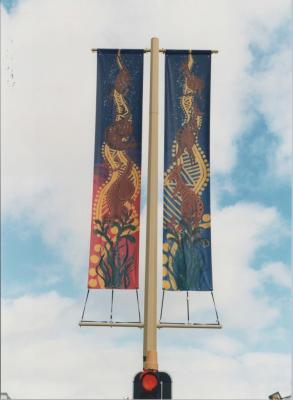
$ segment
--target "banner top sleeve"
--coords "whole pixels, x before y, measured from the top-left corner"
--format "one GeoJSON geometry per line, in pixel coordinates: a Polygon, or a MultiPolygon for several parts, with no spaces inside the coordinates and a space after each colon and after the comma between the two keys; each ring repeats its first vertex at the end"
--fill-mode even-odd
{"type": "Polygon", "coordinates": [[[119,50],[120,54],[144,54],[144,49],[114,49],[100,48],[102,49],[97,49],[97,54],[117,54],[119,50]]]}
{"type": "Polygon", "coordinates": [[[212,52],[212,50],[176,50],[170,49],[172,50],[165,50],[165,54],[177,54],[186,55],[190,54],[195,55],[210,55],[212,52]]]}

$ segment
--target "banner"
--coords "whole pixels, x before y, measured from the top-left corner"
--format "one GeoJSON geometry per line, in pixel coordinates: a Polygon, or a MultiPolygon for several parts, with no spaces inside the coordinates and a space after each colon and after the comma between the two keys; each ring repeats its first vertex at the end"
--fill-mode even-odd
{"type": "Polygon", "coordinates": [[[143,63],[144,50],[120,50],[102,49],[97,51],[97,88],[95,145],[91,235],[88,285],[89,289],[98,288],[132,289],[138,287],[139,247],[140,203],[141,147],[142,105],[143,63]]]}
{"type": "Polygon", "coordinates": [[[191,290],[203,291],[212,290],[211,246],[210,221],[209,151],[210,85],[211,51],[166,51],[165,64],[165,146],[164,169],[164,216],[163,239],[163,288],[167,290],[191,290]]]}

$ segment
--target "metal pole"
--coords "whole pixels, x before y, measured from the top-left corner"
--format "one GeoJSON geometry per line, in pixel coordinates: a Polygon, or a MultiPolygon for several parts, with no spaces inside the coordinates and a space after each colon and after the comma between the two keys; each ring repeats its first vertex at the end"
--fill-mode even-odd
{"type": "Polygon", "coordinates": [[[157,181],[158,177],[157,158],[158,148],[157,144],[158,140],[158,78],[159,56],[159,38],[151,38],[150,89],[149,126],[148,172],[147,199],[147,214],[146,237],[146,260],[145,283],[144,316],[144,336],[143,365],[144,369],[158,370],[157,351],[157,189],[157,181]]]}

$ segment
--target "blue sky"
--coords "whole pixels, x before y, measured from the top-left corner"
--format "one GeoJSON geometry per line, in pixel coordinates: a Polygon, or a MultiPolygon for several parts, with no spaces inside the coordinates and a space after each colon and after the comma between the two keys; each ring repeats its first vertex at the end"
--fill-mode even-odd
{"type": "MultiPolygon", "coordinates": [[[[197,361],[188,357],[188,351],[196,357],[200,354],[206,375],[200,388],[201,398],[216,398],[218,392],[224,398],[245,398],[248,393],[258,398],[276,390],[290,391],[289,373],[280,375],[277,368],[287,369],[291,350],[290,291],[290,254],[291,188],[289,174],[291,120],[287,85],[290,80],[290,46],[291,28],[288,19],[289,2],[272,0],[254,7],[252,1],[228,4],[218,9],[223,21],[213,19],[212,23],[217,39],[195,15],[197,25],[188,25],[191,36],[171,34],[171,25],[181,28],[183,23],[173,18],[179,7],[175,0],[168,5],[169,20],[161,27],[150,6],[145,6],[144,13],[153,17],[151,27],[160,37],[163,48],[190,48],[201,28],[207,37],[199,39],[198,48],[219,48],[220,52],[213,61],[212,112],[212,199],[214,212],[213,249],[215,294],[224,328],[222,332],[196,332],[192,335],[180,332],[159,333],[163,366],[172,363],[172,352],[201,377],[197,361]],[[213,368],[208,360],[223,366],[221,379],[228,383],[222,386],[213,375],[213,368]],[[262,372],[269,359],[272,367],[262,372]],[[212,381],[217,392],[209,392],[212,381]],[[183,341],[176,345],[176,337],[183,341]],[[237,30],[232,21],[238,21],[237,30]]],[[[40,351],[51,346],[52,340],[56,340],[55,354],[70,354],[71,345],[77,363],[87,354],[91,366],[102,373],[102,367],[97,360],[91,360],[89,343],[94,343],[98,336],[102,360],[104,348],[110,354],[116,347],[136,353],[141,343],[141,335],[134,332],[86,332],[76,329],[86,290],[94,117],[95,65],[87,51],[92,47],[118,47],[123,45],[114,28],[119,14],[126,17],[125,10],[111,2],[99,9],[105,20],[98,27],[92,15],[97,11],[97,5],[91,2],[86,7],[79,0],[71,7],[69,1],[45,3],[40,8],[35,0],[1,2],[7,12],[3,15],[5,56],[3,60],[5,71],[14,71],[15,88],[9,84],[11,75],[6,75],[3,133],[4,155],[3,181],[4,199],[2,226],[2,293],[7,309],[7,352],[20,344],[17,334],[32,338],[42,333],[44,340],[37,338],[40,351]],[[50,326],[43,330],[38,326],[17,331],[16,319],[19,314],[25,319],[27,310],[35,309],[36,318],[42,321],[40,303],[48,307],[50,326]],[[57,333],[61,323],[68,335],[68,345],[59,347],[63,332],[57,333]],[[68,47],[74,40],[75,48],[68,47]],[[81,350],[76,353],[76,342],[81,350]],[[83,30],[86,22],[88,31],[83,30]]],[[[37,366],[28,371],[27,384],[19,388],[8,357],[4,355],[7,371],[4,377],[5,390],[13,396],[37,396],[40,391],[57,398],[60,393],[71,393],[72,398],[85,391],[87,398],[94,398],[90,375],[84,370],[84,383],[70,391],[70,377],[61,375],[58,395],[50,386],[50,379],[40,375],[40,382],[34,390],[29,387],[29,383],[37,366]]],[[[138,37],[134,38],[125,21],[119,25],[128,47],[144,47],[149,35],[140,9],[132,3],[138,37]]],[[[194,317],[205,315],[210,308],[210,301],[195,297],[194,317]]],[[[96,293],[91,302],[90,311],[100,312],[97,308],[106,297],[96,293]]],[[[131,377],[140,366],[140,354],[129,360],[131,377]]],[[[198,10],[205,15],[213,9],[212,2],[198,3],[198,10]]],[[[191,398],[192,393],[178,383],[174,394],[191,398]]],[[[173,312],[176,319],[183,311],[173,298],[173,312]]],[[[116,386],[129,395],[132,389],[123,382],[128,376],[116,386]]],[[[20,371],[29,360],[20,351],[19,360],[20,371]]],[[[172,367],[175,383],[183,379],[179,371],[172,367]]],[[[111,380],[111,372],[106,369],[102,378],[111,380]]],[[[123,300],[130,310],[133,302],[124,296],[123,300]]],[[[159,15],[165,11],[162,4],[156,9],[159,15]]]]}
{"type": "Polygon", "coordinates": [[[8,13],[12,12],[13,8],[17,6],[18,2],[18,0],[1,0],[1,5],[2,3],[5,9],[8,13]]]}

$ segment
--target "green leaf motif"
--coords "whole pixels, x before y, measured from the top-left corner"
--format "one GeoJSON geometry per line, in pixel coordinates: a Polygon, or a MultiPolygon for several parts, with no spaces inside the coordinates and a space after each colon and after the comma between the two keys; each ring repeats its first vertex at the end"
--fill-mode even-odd
{"type": "Polygon", "coordinates": [[[136,230],[136,226],[131,224],[127,225],[123,227],[123,231],[126,230],[130,230],[135,231],[136,230]]]}
{"type": "Polygon", "coordinates": [[[130,235],[124,235],[120,237],[127,240],[128,240],[133,243],[135,243],[136,240],[135,237],[134,237],[130,235]]]}

